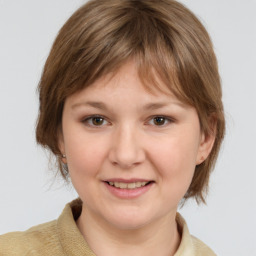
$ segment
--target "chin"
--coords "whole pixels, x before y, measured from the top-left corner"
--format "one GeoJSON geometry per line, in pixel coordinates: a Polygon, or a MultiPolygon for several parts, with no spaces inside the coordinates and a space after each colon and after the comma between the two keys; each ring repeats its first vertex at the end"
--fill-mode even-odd
{"type": "Polygon", "coordinates": [[[129,218],[127,218],[123,219],[115,220],[112,224],[116,229],[123,230],[137,230],[142,228],[146,226],[146,225],[151,222],[147,222],[144,220],[133,219],[129,218]]]}
{"type": "Polygon", "coordinates": [[[124,211],[119,211],[121,212],[113,211],[111,215],[112,216],[105,216],[105,218],[108,222],[109,223],[116,228],[122,230],[134,230],[139,229],[144,227],[148,224],[152,222],[157,218],[151,214],[148,214],[144,212],[138,211],[132,211],[126,210],[124,211]],[[115,212],[115,214],[113,217],[113,212],[115,212]]]}

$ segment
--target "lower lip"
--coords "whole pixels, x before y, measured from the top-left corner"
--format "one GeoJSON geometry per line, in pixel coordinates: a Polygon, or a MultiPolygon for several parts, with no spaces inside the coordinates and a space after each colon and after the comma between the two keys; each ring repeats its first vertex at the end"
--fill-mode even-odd
{"type": "Polygon", "coordinates": [[[137,198],[146,193],[152,187],[154,183],[153,182],[145,186],[139,188],[129,189],[125,189],[117,188],[108,184],[109,183],[104,182],[104,183],[106,187],[110,193],[119,198],[124,199],[130,199],[137,198]]]}

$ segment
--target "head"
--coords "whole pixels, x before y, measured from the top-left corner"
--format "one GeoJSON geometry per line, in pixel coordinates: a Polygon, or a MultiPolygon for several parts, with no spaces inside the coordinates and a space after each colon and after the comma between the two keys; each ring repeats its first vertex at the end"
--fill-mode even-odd
{"type": "Polygon", "coordinates": [[[208,186],[210,174],[216,161],[224,134],[225,127],[220,80],[217,63],[212,44],[208,34],[204,27],[196,17],[184,5],[172,0],[162,0],[158,1],[152,0],[93,0],[84,5],[73,14],[61,29],[53,45],[45,65],[39,85],[40,107],[36,133],[38,143],[50,150],[56,157],[59,164],[59,170],[65,179],[66,175],[62,161],[62,153],[59,146],[59,138],[62,131],[62,120],[63,110],[66,100],[71,96],[88,87],[92,86],[96,81],[109,74],[115,75],[127,62],[132,60],[136,65],[137,72],[142,83],[148,91],[162,90],[161,83],[182,102],[195,108],[199,118],[201,131],[207,136],[214,136],[215,140],[210,153],[204,161],[196,166],[192,181],[183,199],[193,197],[198,201],[204,201],[208,186]]]}

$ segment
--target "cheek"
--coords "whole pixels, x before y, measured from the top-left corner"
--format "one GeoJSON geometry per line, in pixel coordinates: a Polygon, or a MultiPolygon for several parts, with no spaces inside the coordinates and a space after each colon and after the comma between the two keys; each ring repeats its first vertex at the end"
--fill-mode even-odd
{"type": "Polygon", "coordinates": [[[98,139],[93,136],[81,136],[72,136],[66,139],[66,152],[68,159],[68,163],[70,174],[80,175],[87,176],[92,175],[96,175],[98,172],[106,154],[106,144],[103,139],[98,139]]]}
{"type": "Polygon", "coordinates": [[[194,174],[196,163],[196,159],[198,147],[196,141],[187,139],[183,137],[183,139],[178,139],[178,138],[160,143],[158,147],[154,147],[154,149],[151,153],[152,162],[153,162],[156,169],[159,173],[161,183],[165,184],[164,189],[169,190],[167,191],[170,195],[170,191],[178,196],[182,198],[186,192],[190,184],[194,174]]]}
{"type": "Polygon", "coordinates": [[[180,173],[188,171],[191,167],[195,167],[198,148],[196,143],[191,143],[187,140],[182,141],[184,140],[174,140],[166,141],[163,143],[159,143],[159,146],[150,147],[152,148],[151,154],[157,164],[157,166],[161,166],[164,170],[171,170],[174,172],[178,172],[180,173]]]}
{"type": "Polygon", "coordinates": [[[67,138],[65,142],[66,144],[68,167],[72,183],[78,194],[85,203],[90,201],[100,197],[99,191],[95,185],[95,180],[99,180],[98,176],[105,157],[106,147],[103,140],[100,140],[91,136],[73,136],[69,139],[67,138]],[[92,194],[94,195],[92,198],[92,194]]]}

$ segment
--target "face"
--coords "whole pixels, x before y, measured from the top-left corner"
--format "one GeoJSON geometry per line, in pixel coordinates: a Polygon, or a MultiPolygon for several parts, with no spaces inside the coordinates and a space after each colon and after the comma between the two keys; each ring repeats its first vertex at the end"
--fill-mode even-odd
{"type": "Polygon", "coordinates": [[[84,204],[84,208],[93,216],[97,216],[99,220],[119,228],[128,229],[137,228],[158,221],[176,213],[177,207],[190,185],[196,165],[200,163],[206,157],[210,150],[210,143],[201,132],[198,115],[195,109],[179,101],[171,92],[166,89],[166,93],[158,91],[151,93],[146,90],[140,81],[134,63],[130,62],[122,67],[114,77],[107,76],[100,79],[87,88],[67,98],[63,110],[62,133],[60,140],[60,150],[65,154],[72,182],[84,204]]]}

